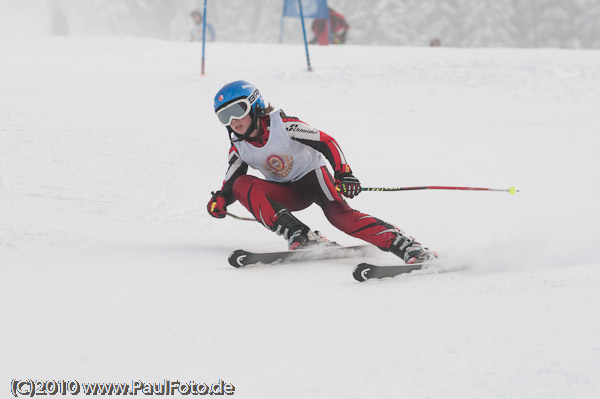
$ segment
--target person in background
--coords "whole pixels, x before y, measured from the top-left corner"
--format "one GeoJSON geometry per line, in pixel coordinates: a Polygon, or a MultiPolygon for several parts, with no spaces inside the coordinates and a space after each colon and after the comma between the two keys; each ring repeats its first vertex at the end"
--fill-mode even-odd
{"type": "Polygon", "coordinates": [[[430,41],[430,46],[433,47],[440,47],[441,45],[441,40],[438,38],[432,38],[430,41]]]}
{"type": "Polygon", "coordinates": [[[55,2],[56,3],[52,3],[51,10],[51,26],[52,34],[58,36],[67,36],[69,33],[67,18],[60,6],[60,4],[55,2]]]}
{"type": "MultiPolygon", "coordinates": [[[[198,10],[193,10],[190,15],[194,22],[194,26],[192,29],[190,37],[190,41],[202,41],[203,29],[203,17],[202,13],[198,10]]],[[[211,42],[215,42],[215,32],[213,26],[207,22],[206,29],[206,35],[207,33],[206,41],[211,42]]]]}
{"type": "MultiPolygon", "coordinates": [[[[346,41],[347,34],[350,28],[343,15],[329,7],[329,22],[331,26],[331,43],[336,44],[344,44],[346,41]]],[[[310,42],[311,45],[317,43],[320,45],[325,45],[329,44],[328,19],[314,19],[312,26],[312,30],[315,36],[310,42]]]]}

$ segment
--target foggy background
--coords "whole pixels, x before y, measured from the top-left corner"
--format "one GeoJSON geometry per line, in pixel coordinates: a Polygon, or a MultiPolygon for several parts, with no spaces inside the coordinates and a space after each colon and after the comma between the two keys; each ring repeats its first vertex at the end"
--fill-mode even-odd
{"type": "MultiPolygon", "coordinates": [[[[544,47],[567,48],[600,48],[600,0],[332,0],[328,1],[329,6],[344,14],[351,27],[347,44],[417,46],[428,45],[431,38],[440,38],[442,46],[463,47],[544,47]]],[[[188,41],[192,23],[189,13],[194,8],[202,9],[203,0],[0,0],[0,33],[4,39],[14,36],[26,36],[44,34],[69,35],[127,35],[181,41],[188,41]]],[[[208,0],[207,20],[215,27],[217,42],[253,42],[278,43],[283,0],[208,0]]],[[[302,39],[299,19],[285,18],[283,43],[300,43],[302,39]]]]}

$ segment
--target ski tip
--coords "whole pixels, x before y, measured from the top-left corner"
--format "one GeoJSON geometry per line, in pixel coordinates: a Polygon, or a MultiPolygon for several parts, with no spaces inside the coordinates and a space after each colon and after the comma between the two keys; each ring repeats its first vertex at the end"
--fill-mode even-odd
{"type": "Polygon", "coordinates": [[[507,189],[507,192],[511,194],[511,195],[515,195],[516,192],[518,192],[520,191],[516,189],[515,186],[511,186],[511,187],[507,189]]]}
{"type": "Polygon", "coordinates": [[[360,282],[363,282],[368,280],[367,274],[370,269],[370,265],[366,263],[361,263],[354,267],[353,274],[354,279],[360,282]]]}
{"type": "Polygon", "coordinates": [[[244,262],[243,264],[244,259],[247,255],[246,251],[242,250],[235,250],[229,255],[228,260],[230,265],[237,268],[244,266],[244,262]]]}

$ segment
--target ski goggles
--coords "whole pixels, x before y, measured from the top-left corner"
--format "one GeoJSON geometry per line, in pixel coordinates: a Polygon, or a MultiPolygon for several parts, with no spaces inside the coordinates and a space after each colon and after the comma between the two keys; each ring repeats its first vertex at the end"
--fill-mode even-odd
{"type": "Polygon", "coordinates": [[[246,98],[242,98],[232,103],[217,111],[216,115],[221,123],[226,126],[230,125],[233,119],[241,119],[248,115],[251,109],[251,104],[246,98]]]}

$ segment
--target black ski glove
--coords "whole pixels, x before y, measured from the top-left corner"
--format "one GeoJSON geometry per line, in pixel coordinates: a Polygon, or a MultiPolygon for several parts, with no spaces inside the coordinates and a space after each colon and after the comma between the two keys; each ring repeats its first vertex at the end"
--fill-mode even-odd
{"type": "Polygon", "coordinates": [[[350,172],[345,172],[343,173],[336,173],[335,178],[335,184],[336,188],[342,195],[346,197],[351,198],[358,195],[361,191],[361,184],[359,180],[350,172]]]}

